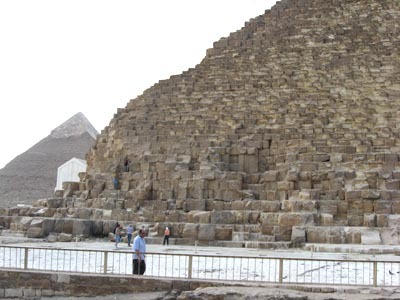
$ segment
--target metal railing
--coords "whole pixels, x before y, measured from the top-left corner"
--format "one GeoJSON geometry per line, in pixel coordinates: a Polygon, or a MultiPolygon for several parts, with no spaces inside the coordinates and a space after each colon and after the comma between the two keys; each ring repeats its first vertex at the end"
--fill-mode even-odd
{"type": "MultiPolygon", "coordinates": [[[[146,276],[192,279],[235,281],[264,282],[292,284],[318,284],[341,285],[374,286],[400,286],[400,260],[360,260],[274,257],[213,255],[161,253],[146,253],[146,276]]],[[[0,246],[0,268],[66,272],[113,274],[132,274],[132,252],[125,251],[91,250],[32,247],[0,246]]]]}

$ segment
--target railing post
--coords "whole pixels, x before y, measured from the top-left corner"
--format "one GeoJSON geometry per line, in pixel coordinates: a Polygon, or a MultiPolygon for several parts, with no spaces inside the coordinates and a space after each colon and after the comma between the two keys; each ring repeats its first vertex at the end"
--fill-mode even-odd
{"type": "Polygon", "coordinates": [[[104,267],[103,272],[105,275],[107,272],[108,256],[108,251],[105,251],[104,254],[104,259],[103,263],[104,267]]]}
{"type": "Polygon", "coordinates": [[[192,277],[192,270],[193,256],[191,255],[189,255],[188,270],[188,279],[191,279],[192,277]]]}
{"type": "Polygon", "coordinates": [[[377,263],[375,260],[373,263],[373,286],[376,287],[377,287],[378,275],[377,263]]]}
{"type": "Polygon", "coordinates": [[[279,283],[283,283],[283,258],[279,258],[279,283]]]}
{"type": "Polygon", "coordinates": [[[28,268],[28,254],[29,248],[24,248],[24,269],[27,270],[28,268]]]}

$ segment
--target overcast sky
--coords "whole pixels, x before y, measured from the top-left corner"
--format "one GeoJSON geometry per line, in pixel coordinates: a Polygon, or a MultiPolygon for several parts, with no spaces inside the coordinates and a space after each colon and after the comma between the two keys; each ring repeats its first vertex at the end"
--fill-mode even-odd
{"type": "Polygon", "coordinates": [[[243,27],[245,22],[261,14],[275,4],[274,0],[113,0],[0,0],[0,168],[48,135],[55,128],[78,112],[82,112],[99,132],[108,124],[116,111],[158,81],[183,72],[199,63],[204,57],[208,48],[212,48],[214,42],[243,27]]]}

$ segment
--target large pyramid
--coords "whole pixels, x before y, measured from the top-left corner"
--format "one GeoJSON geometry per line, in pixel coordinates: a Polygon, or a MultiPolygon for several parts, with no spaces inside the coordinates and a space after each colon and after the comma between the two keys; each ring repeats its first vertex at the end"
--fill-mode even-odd
{"type": "Polygon", "coordinates": [[[85,158],[85,155],[94,143],[97,132],[87,119],[82,113],[77,113],[52,131],[50,135],[40,141],[23,153],[19,155],[7,164],[4,168],[0,169],[0,207],[8,207],[19,204],[32,204],[35,200],[52,196],[56,185],[57,173],[57,168],[64,163],[73,157],[81,158],[85,158]]]}
{"type": "Polygon", "coordinates": [[[118,217],[173,227],[177,237],[192,238],[211,243],[215,240],[298,241],[341,243],[368,241],[398,243],[396,228],[400,214],[400,1],[386,0],[284,0],[246,24],[244,28],[215,43],[201,63],[196,67],[153,86],[118,112],[99,137],[88,158],[92,197],[107,202],[107,190],[112,188],[110,178],[115,175],[120,178],[122,207],[131,212],[118,217]],[[130,172],[122,172],[125,157],[131,160],[130,172]],[[105,191],[101,191],[96,184],[106,181],[105,191]],[[360,227],[369,229],[365,235],[360,227]]]}
{"type": "Polygon", "coordinates": [[[94,228],[84,225],[88,232],[106,233],[108,229],[99,223],[114,220],[124,223],[136,222],[150,227],[150,236],[161,236],[165,225],[171,227],[173,242],[198,242],[205,244],[256,247],[314,242],[325,243],[399,243],[398,233],[400,216],[400,0],[282,0],[262,15],[248,22],[242,29],[215,43],[201,63],[194,68],[156,84],[118,111],[110,123],[102,132],[88,155],[88,172],[75,195],[77,203],[75,213],[68,199],[51,201],[46,205],[60,217],[72,216],[92,220],[94,228]],[[131,162],[129,172],[124,171],[124,162],[128,158],[131,162]],[[111,180],[118,177],[119,187],[115,190],[111,180]]]}

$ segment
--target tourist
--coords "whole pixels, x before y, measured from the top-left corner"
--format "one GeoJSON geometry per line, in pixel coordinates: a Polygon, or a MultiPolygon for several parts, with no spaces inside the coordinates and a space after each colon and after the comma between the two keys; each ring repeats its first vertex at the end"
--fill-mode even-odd
{"type": "Polygon", "coordinates": [[[144,233],[144,236],[147,236],[147,232],[144,225],[142,225],[141,229],[144,233]]]}
{"type": "Polygon", "coordinates": [[[125,172],[129,172],[130,165],[131,161],[127,158],[126,157],[124,164],[124,166],[125,172]]]}
{"type": "Polygon", "coordinates": [[[129,225],[127,229],[127,241],[129,248],[131,245],[132,236],[133,230],[133,226],[131,225],[129,225]]]}
{"type": "Polygon", "coordinates": [[[170,231],[168,227],[166,227],[164,233],[164,237],[163,244],[164,246],[166,242],[167,245],[169,245],[169,241],[170,231]]]}
{"type": "Polygon", "coordinates": [[[121,225],[117,223],[118,224],[115,230],[115,248],[118,248],[118,243],[121,242],[122,228],[122,226],[121,225]]]}
{"type": "Polygon", "coordinates": [[[133,242],[133,248],[132,246],[133,256],[133,274],[142,275],[143,275],[146,269],[145,259],[146,247],[145,239],[144,239],[146,232],[141,229],[140,229],[138,234],[135,238],[133,242]]]}
{"type": "Polygon", "coordinates": [[[119,185],[119,182],[116,176],[115,178],[114,176],[113,181],[114,189],[117,190],[119,185]]]}

